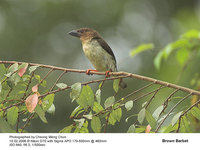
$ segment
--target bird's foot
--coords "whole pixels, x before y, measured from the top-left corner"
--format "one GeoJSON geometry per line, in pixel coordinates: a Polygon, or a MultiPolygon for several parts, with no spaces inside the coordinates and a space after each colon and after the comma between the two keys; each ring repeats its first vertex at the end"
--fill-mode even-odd
{"type": "Polygon", "coordinates": [[[87,75],[91,75],[90,72],[91,71],[99,72],[97,70],[89,69],[87,69],[86,72],[87,75]]]}
{"type": "Polygon", "coordinates": [[[110,77],[109,73],[112,71],[106,71],[106,73],[105,78],[110,77]]]}

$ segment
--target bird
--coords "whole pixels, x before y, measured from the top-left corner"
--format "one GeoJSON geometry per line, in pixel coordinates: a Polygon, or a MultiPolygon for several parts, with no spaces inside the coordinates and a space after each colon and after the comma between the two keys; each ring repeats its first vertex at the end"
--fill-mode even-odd
{"type": "MultiPolygon", "coordinates": [[[[68,33],[70,35],[79,38],[82,44],[82,48],[85,55],[89,60],[92,63],[93,67],[97,70],[88,69],[86,73],[89,74],[89,71],[93,71],[106,72],[106,76],[107,74],[108,76],[109,72],[117,72],[117,66],[116,59],[112,50],[110,47],[101,36],[98,32],[93,29],[89,28],[81,28],[79,29],[73,30],[68,33]]],[[[127,85],[121,78],[120,81],[119,86],[123,89],[127,87],[127,85]]]]}

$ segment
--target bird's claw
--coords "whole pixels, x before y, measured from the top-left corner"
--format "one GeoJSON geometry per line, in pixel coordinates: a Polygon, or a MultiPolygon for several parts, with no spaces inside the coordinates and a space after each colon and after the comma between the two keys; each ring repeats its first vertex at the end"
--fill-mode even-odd
{"type": "Polygon", "coordinates": [[[111,76],[108,74],[112,71],[106,71],[105,76],[106,78],[111,76]]]}
{"type": "Polygon", "coordinates": [[[86,72],[87,75],[91,75],[90,72],[90,71],[94,71],[97,72],[97,70],[89,69],[87,69],[86,72]]]}

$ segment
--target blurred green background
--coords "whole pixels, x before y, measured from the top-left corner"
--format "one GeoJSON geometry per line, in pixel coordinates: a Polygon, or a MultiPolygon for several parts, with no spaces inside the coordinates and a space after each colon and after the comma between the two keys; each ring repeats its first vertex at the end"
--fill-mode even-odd
{"type": "MultiPolygon", "coordinates": [[[[118,69],[124,71],[139,74],[174,83],[177,76],[180,71],[180,67],[177,62],[169,61],[162,63],[161,71],[157,71],[153,65],[153,60],[155,56],[167,43],[171,42],[179,37],[179,35],[191,29],[200,29],[200,1],[196,0],[103,0],[0,0],[0,60],[11,60],[38,63],[77,69],[87,69],[93,67],[83,54],[80,41],[76,38],[72,37],[67,34],[71,30],[83,27],[87,27],[95,29],[101,34],[113,50],[118,63],[118,69]],[[155,49],[141,54],[133,58],[129,56],[130,50],[143,43],[155,43],[155,49]]],[[[47,115],[48,124],[44,124],[40,119],[35,119],[27,130],[30,132],[57,132],[73,122],[68,118],[72,111],[78,104],[72,103],[69,97],[69,90],[56,95],[54,103],[56,107],[56,112],[54,116],[47,115]]],[[[121,122],[113,126],[108,126],[108,132],[126,132],[128,128],[133,122],[134,119],[125,124],[125,118],[140,109],[141,105],[135,103],[133,111],[123,114],[121,122]]],[[[101,78],[98,76],[90,76],[75,74],[68,74],[61,81],[69,85],[78,82],[83,82],[92,79],[101,78]]],[[[190,64],[189,69],[185,71],[179,84],[189,87],[189,83],[194,73],[198,69],[198,65],[193,65],[200,62],[197,60],[190,64]]],[[[129,88],[124,91],[120,91],[117,97],[119,98],[140,87],[146,83],[139,81],[126,79],[129,88]]],[[[112,82],[108,81],[102,90],[103,96],[102,101],[109,96],[113,96],[112,82]]],[[[52,84],[50,79],[55,80],[58,75],[54,74],[49,77],[48,85],[52,84]]],[[[94,92],[97,88],[97,85],[93,85],[94,92]]],[[[162,101],[158,101],[158,105],[152,107],[160,105],[162,101]]]]}

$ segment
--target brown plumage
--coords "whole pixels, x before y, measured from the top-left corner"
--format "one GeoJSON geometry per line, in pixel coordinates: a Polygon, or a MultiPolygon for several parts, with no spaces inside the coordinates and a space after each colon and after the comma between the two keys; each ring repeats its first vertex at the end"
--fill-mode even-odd
{"type": "MultiPolygon", "coordinates": [[[[79,37],[82,43],[83,50],[85,54],[88,58],[96,70],[104,72],[109,71],[111,71],[116,72],[117,70],[116,60],[113,52],[109,45],[105,42],[98,32],[92,29],[88,28],[82,28],[80,29],[71,31],[69,34],[76,37],[79,37]]],[[[126,86],[126,85],[122,80],[120,83],[120,87],[125,88],[126,86]]]]}

